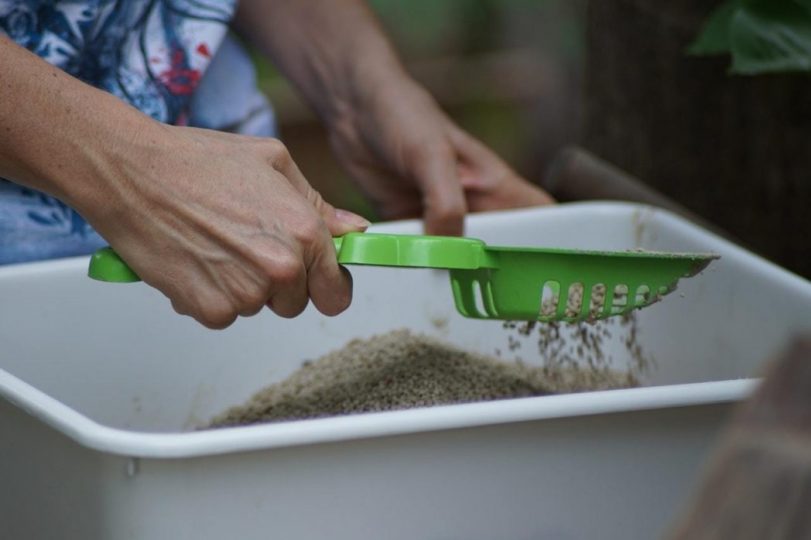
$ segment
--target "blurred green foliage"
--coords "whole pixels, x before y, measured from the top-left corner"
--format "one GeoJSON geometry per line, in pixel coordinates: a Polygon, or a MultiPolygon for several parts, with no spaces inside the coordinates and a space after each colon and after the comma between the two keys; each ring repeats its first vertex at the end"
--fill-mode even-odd
{"type": "Polygon", "coordinates": [[[811,0],[727,0],[712,13],[699,36],[687,51],[693,55],[731,54],[732,59],[730,73],[750,75],[772,72],[811,71],[811,0]]]}

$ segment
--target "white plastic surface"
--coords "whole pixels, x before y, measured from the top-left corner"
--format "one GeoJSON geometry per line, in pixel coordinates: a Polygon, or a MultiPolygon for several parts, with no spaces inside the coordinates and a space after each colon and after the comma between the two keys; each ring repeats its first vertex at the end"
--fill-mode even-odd
{"type": "MultiPolygon", "coordinates": [[[[287,321],[266,313],[215,333],[173,313],[166,299],[143,284],[111,285],[85,279],[86,258],[0,268],[0,397],[0,538],[154,539],[277,538],[601,539],[655,538],[685,497],[730,405],[749,392],[760,365],[784,346],[791,335],[811,328],[811,284],[665,212],[627,204],[589,203],[470,217],[468,233],[492,244],[604,249],[711,251],[723,255],[702,275],[681,283],[678,291],[640,314],[640,341],[658,362],[644,388],[463,405],[204,432],[189,432],[214,414],[294,371],[302,361],[346,344],[349,339],[409,326],[477,351],[539,362],[537,349],[529,339],[514,354],[507,350],[507,333],[498,322],[462,319],[454,310],[447,275],[438,271],[354,267],[355,295],[351,309],[331,320],[310,309],[300,318],[287,321]]],[[[419,232],[416,222],[377,226],[379,232],[419,232]]],[[[617,342],[610,345],[617,367],[628,360],[617,342]]]]}

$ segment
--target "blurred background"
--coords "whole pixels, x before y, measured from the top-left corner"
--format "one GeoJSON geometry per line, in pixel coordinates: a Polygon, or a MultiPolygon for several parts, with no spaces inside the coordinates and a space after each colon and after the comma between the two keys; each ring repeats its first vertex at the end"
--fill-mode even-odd
{"type": "MultiPolygon", "coordinates": [[[[729,74],[730,57],[697,57],[687,53],[720,0],[669,0],[653,4],[638,0],[369,0],[413,76],[420,81],[459,124],[492,147],[523,176],[541,185],[562,201],[611,198],[658,204],[681,213],[804,276],[811,277],[811,222],[807,208],[811,202],[811,99],[811,84],[806,73],[763,73],[745,76],[729,74]]],[[[320,123],[272,67],[256,58],[261,84],[276,108],[281,135],[305,175],[331,203],[376,219],[374,210],[336,163],[320,123]]]]}

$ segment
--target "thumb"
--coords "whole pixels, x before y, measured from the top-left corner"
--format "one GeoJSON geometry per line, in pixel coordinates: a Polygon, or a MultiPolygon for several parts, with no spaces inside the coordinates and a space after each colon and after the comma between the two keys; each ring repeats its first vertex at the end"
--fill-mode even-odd
{"type": "Polygon", "coordinates": [[[354,213],[340,209],[336,209],[324,200],[320,193],[311,186],[292,159],[282,161],[280,170],[297,191],[307,199],[320,215],[332,236],[340,236],[347,233],[364,231],[371,224],[368,220],[354,213]]]}
{"type": "Polygon", "coordinates": [[[333,236],[340,236],[349,232],[360,232],[364,231],[370,226],[370,222],[361,216],[352,212],[342,209],[337,209],[326,203],[324,204],[333,210],[329,219],[325,216],[324,218],[329,230],[333,236]]]}
{"type": "Polygon", "coordinates": [[[366,230],[370,226],[370,222],[361,216],[349,211],[342,209],[337,209],[333,206],[325,201],[320,194],[308,184],[305,196],[315,208],[323,220],[332,236],[341,236],[350,232],[361,232],[366,230]]]}

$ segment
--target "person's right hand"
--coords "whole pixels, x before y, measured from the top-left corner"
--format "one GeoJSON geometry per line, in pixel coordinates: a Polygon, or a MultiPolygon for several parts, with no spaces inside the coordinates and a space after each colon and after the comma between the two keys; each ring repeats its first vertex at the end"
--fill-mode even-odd
{"type": "Polygon", "coordinates": [[[352,283],[350,273],[338,265],[331,236],[365,229],[369,222],[357,215],[331,207],[308,183],[281,142],[274,139],[253,138],[193,128],[166,126],[152,123],[137,133],[129,148],[118,152],[119,161],[114,169],[99,171],[110,180],[103,188],[83,196],[79,210],[144,281],[165,293],[178,313],[190,315],[209,328],[226,328],[240,315],[249,316],[257,313],[267,304],[276,314],[290,318],[302,312],[310,299],[323,314],[335,315],[347,308],[351,300],[352,283]]]}

